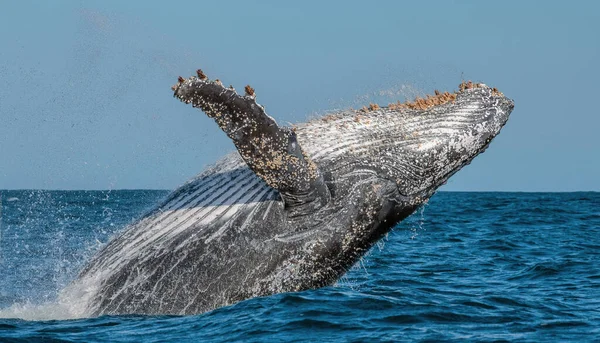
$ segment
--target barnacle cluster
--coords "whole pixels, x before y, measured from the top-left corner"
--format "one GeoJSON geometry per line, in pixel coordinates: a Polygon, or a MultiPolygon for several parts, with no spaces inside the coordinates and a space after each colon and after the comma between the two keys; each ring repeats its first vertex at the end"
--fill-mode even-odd
{"type": "MultiPolygon", "coordinates": [[[[459,91],[449,92],[441,92],[437,90],[434,91],[434,95],[427,95],[424,97],[416,97],[414,101],[411,101],[391,103],[387,106],[388,109],[393,110],[409,109],[416,110],[425,110],[432,107],[454,102],[459,94],[469,89],[486,87],[485,85],[480,83],[475,83],[471,81],[463,81],[458,87],[459,91]]],[[[369,112],[379,110],[380,106],[371,103],[368,107],[364,106],[359,112],[369,112]]],[[[496,96],[502,96],[503,94],[496,88],[492,88],[492,94],[496,96]]]]}
{"type": "Polygon", "coordinates": [[[405,108],[417,110],[423,110],[450,102],[455,102],[458,93],[440,92],[435,89],[435,95],[428,95],[424,98],[418,97],[412,102],[408,101],[404,103],[400,102],[388,104],[388,108],[391,110],[397,110],[405,108]]]}
{"type": "Polygon", "coordinates": [[[246,85],[245,88],[245,95],[248,96],[255,96],[255,92],[254,87],[253,89],[250,85],[246,85]]]}

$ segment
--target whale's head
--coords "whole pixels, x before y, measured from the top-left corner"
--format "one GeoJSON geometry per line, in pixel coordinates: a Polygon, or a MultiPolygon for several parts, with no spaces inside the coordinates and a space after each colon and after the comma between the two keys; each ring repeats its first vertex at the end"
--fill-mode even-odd
{"type": "Polygon", "coordinates": [[[313,151],[312,158],[326,170],[333,170],[333,178],[343,179],[344,175],[361,173],[370,176],[371,180],[395,185],[396,189],[388,191],[388,197],[394,197],[399,201],[419,205],[428,198],[458,170],[471,162],[474,157],[483,152],[505,124],[514,106],[514,102],[494,88],[469,82],[460,84],[459,91],[452,93],[441,93],[436,91],[436,95],[414,100],[415,102],[392,104],[386,107],[372,105],[352,115],[334,115],[320,119],[324,124],[320,130],[314,126],[302,133],[307,142],[301,142],[313,151]],[[312,143],[319,147],[312,148],[312,143]]]}
{"type": "Polygon", "coordinates": [[[383,167],[382,176],[394,180],[397,185],[400,195],[416,201],[429,197],[457,171],[472,161],[474,157],[483,152],[505,124],[514,106],[514,102],[495,89],[479,84],[461,84],[461,90],[451,96],[447,102],[437,105],[432,99],[427,104],[427,99],[421,100],[411,109],[399,112],[395,118],[390,118],[388,129],[382,134],[385,138],[376,149],[375,157],[381,160],[377,163],[383,167]]]}

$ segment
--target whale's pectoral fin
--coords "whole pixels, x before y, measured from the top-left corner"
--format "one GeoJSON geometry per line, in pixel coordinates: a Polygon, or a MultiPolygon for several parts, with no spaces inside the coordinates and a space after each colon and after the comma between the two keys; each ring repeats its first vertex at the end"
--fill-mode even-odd
{"type": "Polygon", "coordinates": [[[240,154],[249,167],[270,186],[279,191],[288,209],[295,215],[306,213],[322,206],[330,200],[330,193],[316,165],[303,151],[298,142],[294,130],[284,127],[279,127],[273,118],[266,114],[264,107],[256,103],[254,91],[250,86],[246,86],[245,95],[241,96],[231,87],[225,88],[219,80],[210,81],[199,69],[196,76],[187,79],[179,78],[179,82],[173,87],[175,97],[186,103],[191,103],[193,107],[198,107],[217,122],[220,128],[232,139],[240,154]]]}

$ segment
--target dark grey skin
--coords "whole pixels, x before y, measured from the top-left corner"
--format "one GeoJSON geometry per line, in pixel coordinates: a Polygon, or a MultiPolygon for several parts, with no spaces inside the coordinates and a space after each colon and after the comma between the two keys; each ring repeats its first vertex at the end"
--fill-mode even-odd
{"type": "Polygon", "coordinates": [[[81,297],[81,315],[138,313],[145,314],[193,314],[207,311],[253,297],[316,288],[333,284],[386,233],[420,206],[452,175],[484,150],[505,124],[514,106],[513,102],[497,91],[481,84],[464,87],[449,100],[432,102],[426,106],[387,107],[368,111],[344,111],[291,128],[280,128],[257,102],[252,90],[243,97],[200,73],[198,77],[183,79],[174,87],[176,97],[206,112],[234,142],[239,150],[175,191],[153,210],[114,239],[95,256],[73,284],[62,294],[71,293],[81,297]]]}

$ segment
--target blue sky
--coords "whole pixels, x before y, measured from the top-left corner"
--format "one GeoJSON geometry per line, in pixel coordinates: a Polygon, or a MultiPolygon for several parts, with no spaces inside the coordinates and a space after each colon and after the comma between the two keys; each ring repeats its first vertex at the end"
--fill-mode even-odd
{"type": "Polygon", "coordinates": [[[463,77],[495,86],[515,100],[516,107],[507,125],[486,152],[452,178],[443,190],[549,191],[600,190],[600,114],[594,101],[598,98],[600,74],[600,2],[588,1],[567,2],[507,1],[335,1],[225,1],[179,1],[174,3],[143,1],[14,1],[2,3],[0,24],[0,189],[70,189],[175,188],[234,147],[210,119],[173,99],[170,89],[178,75],[189,76],[198,68],[240,89],[249,82],[257,91],[259,100],[280,123],[300,122],[331,109],[362,106],[371,102],[387,103],[435,90],[455,90],[463,77]]]}

